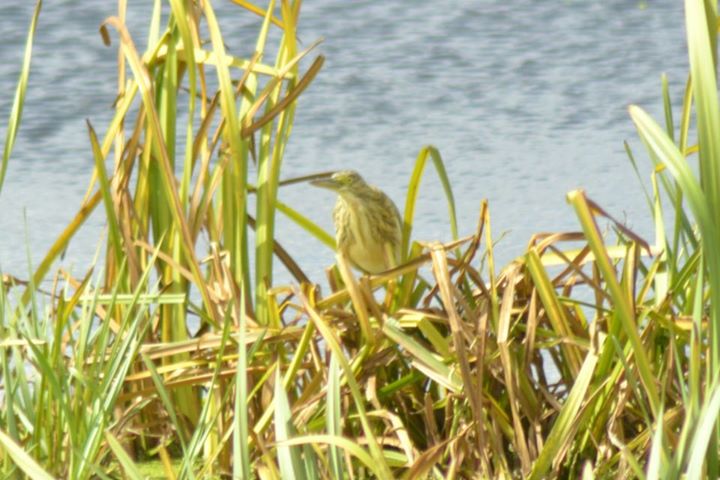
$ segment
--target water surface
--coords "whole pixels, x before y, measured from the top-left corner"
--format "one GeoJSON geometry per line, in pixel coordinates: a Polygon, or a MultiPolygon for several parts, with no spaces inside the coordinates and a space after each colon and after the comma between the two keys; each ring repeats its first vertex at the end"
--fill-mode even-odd
{"type": "MultiPolygon", "coordinates": [[[[687,73],[682,2],[586,1],[531,2],[420,0],[409,2],[306,0],[303,4],[300,39],[305,46],[322,36],[326,63],[318,78],[299,100],[292,138],[285,155],[284,177],[331,169],[353,168],[387,191],[401,207],[417,152],[427,143],[439,147],[455,192],[461,235],[475,229],[481,199],[489,198],[494,234],[507,233],[497,249],[502,263],[520,254],[533,232],[578,229],[572,210],[565,202],[566,191],[579,188],[639,232],[652,238],[647,207],[622,145],[627,138],[642,161],[645,157],[627,113],[628,104],[639,104],[661,119],[660,73],[667,72],[673,97],[679,103],[687,73]]],[[[105,48],[97,32],[99,23],[112,12],[114,2],[96,0],[46,1],[40,20],[24,118],[0,199],[0,269],[26,277],[26,243],[36,263],[75,214],[85,192],[93,165],[85,123],[89,118],[101,133],[111,117],[115,90],[116,46],[105,48]]],[[[33,2],[3,2],[0,6],[0,119],[8,118],[33,2]]],[[[415,239],[450,239],[447,210],[441,187],[432,170],[427,170],[417,210],[415,239]]],[[[313,278],[321,278],[323,268],[332,263],[334,254],[281,217],[277,231],[284,245],[313,278]]],[[[258,26],[257,19],[228,2],[215,2],[229,47],[234,54],[250,56],[258,26]]],[[[283,189],[280,198],[330,230],[333,199],[329,192],[302,185],[283,189]]],[[[78,272],[90,263],[105,223],[99,209],[73,242],[64,261],[78,272]]],[[[139,46],[143,48],[151,2],[130,1],[129,27],[139,46]]],[[[646,180],[651,170],[644,159],[640,165],[646,180]]],[[[289,277],[278,268],[281,281],[289,277]]]]}

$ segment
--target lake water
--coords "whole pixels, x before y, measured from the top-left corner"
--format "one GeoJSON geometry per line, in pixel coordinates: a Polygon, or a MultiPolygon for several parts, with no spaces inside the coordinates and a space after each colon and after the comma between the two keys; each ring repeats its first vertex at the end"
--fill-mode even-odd
{"type": "MultiPolygon", "coordinates": [[[[373,2],[369,1],[304,0],[299,37],[304,46],[323,36],[324,69],[299,100],[293,135],[285,156],[283,177],[341,168],[358,169],[369,182],[381,186],[401,207],[417,152],[427,143],[440,148],[456,196],[460,234],[468,234],[475,228],[482,198],[489,198],[494,235],[508,232],[497,249],[502,264],[520,254],[533,232],[577,230],[573,209],[565,203],[565,192],[579,187],[627,225],[652,239],[651,223],[641,189],[622,146],[627,139],[636,151],[646,182],[651,171],[627,113],[628,104],[639,104],[660,120],[662,113],[660,73],[667,73],[674,102],[680,103],[687,72],[682,1],[469,1],[430,0],[373,2]]],[[[109,121],[115,88],[116,46],[105,48],[97,32],[101,20],[112,14],[115,2],[98,0],[46,1],[40,18],[23,121],[0,199],[0,270],[27,278],[26,244],[36,263],[77,211],[91,174],[93,162],[84,119],[88,118],[101,133],[109,121]]],[[[31,1],[0,3],[0,135],[3,140],[33,5],[31,1]]],[[[450,239],[444,195],[432,169],[428,169],[417,208],[415,239],[450,239]]],[[[333,253],[281,217],[277,236],[312,278],[320,279],[324,268],[333,262],[333,253]]],[[[259,19],[228,2],[215,2],[231,53],[248,57],[252,51],[259,19]]],[[[280,198],[330,230],[333,199],[330,193],[304,184],[282,189],[280,198]]],[[[105,223],[100,208],[72,243],[64,261],[79,273],[90,263],[105,223]]],[[[129,1],[129,25],[139,47],[143,48],[151,1],[129,1]]],[[[289,276],[278,269],[279,282],[289,276]]]]}

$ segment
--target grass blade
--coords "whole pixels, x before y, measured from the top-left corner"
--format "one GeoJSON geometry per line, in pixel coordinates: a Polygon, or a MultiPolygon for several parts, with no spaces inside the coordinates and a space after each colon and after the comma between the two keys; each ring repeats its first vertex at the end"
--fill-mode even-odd
{"type": "Polygon", "coordinates": [[[33,480],[53,480],[53,477],[46,472],[35,460],[26,453],[24,449],[13,440],[4,432],[0,429],[0,443],[18,467],[33,480]]]}
{"type": "Polygon", "coordinates": [[[275,409],[275,417],[274,421],[275,429],[275,438],[277,443],[278,455],[278,461],[282,478],[291,479],[300,479],[305,478],[300,452],[296,445],[290,445],[285,442],[293,437],[295,433],[292,421],[292,416],[286,392],[283,387],[282,376],[279,368],[276,372],[274,397],[275,409]]]}
{"type": "MultiPolygon", "coordinates": [[[[340,392],[340,379],[338,362],[334,355],[330,360],[330,364],[328,372],[327,399],[326,414],[327,430],[329,435],[335,437],[340,437],[342,432],[342,426],[340,404],[341,397],[340,392]]],[[[333,444],[329,444],[330,465],[333,478],[341,479],[345,470],[344,462],[337,445],[333,444]]]]}
{"type": "Polygon", "coordinates": [[[24,56],[23,63],[16,89],[13,105],[9,119],[7,128],[2,160],[0,164],[0,191],[1,193],[9,160],[21,122],[23,109],[29,76],[32,54],[33,42],[39,16],[42,6],[42,0],[38,0],[35,7],[27,37],[24,56]]]}
{"type": "Polygon", "coordinates": [[[144,477],[138,469],[137,465],[133,461],[115,436],[106,431],[105,433],[105,437],[111,450],[112,450],[116,458],[123,468],[125,473],[130,480],[144,480],[144,477]]]}
{"type": "Polygon", "coordinates": [[[457,240],[458,236],[455,204],[453,192],[441,157],[437,149],[433,146],[425,146],[421,150],[416,159],[415,166],[410,178],[403,217],[403,228],[402,259],[406,261],[409,250],[415,207],[419,193],[420,181],[426,165],[428,157],[431,159],[441,182],[446,198],[448,205],[448,210],[452,239],[457,240]]]}
{"type": "Polygon", "coordinates": [[[534,464],[529,476],[528,480],[547,478],[549,472],[553,463],[558,463],[560,459],[555,456],[563,449],[566,443],[572,441],[572,431],[577,428],[578,415],[592,378],[597,360],[597,356],[590,352],[585,358],[584,362],[572,388],[545,442],[544,447],[534,464]]]}

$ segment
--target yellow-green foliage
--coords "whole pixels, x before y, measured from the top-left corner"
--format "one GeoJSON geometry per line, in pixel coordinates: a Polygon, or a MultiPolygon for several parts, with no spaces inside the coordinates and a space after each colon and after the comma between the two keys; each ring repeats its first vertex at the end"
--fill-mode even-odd
{"type": "MultiPolygon", "coordinates": [[[[100,29],[106,43],[115,45],[121,58],[115,116],[103,136],[87,125],[95,164],[86,201],[27,282],[5,275],[0,286],[0,336],[3,394],[0,415],[0,469],[4,476],[39,478],[143,477],[149,472],[139,464],[150,459],[164,478],[546,478],[717,477],[719,472],[717,427],[720,407],[720,226],[720,120],[716,83],[716,3],[686,0],[691,73],[678,126],[674,124],[667,83],[663,78],[664,129],[636,106],[629,111],[655,165],[648,201],[657,236],[649,243],[624,227],[580,190],[567,194],[579,222],[579,231],[532,237],[525,253],[503,268],[496,268],[488,204],[483,201],[475,234],[457,239],[453,193],[439,152],[431,145],[420,149],[404,206],[403,256],[407,262],[384,274],[358,277],[341,255],[329,276],[332,291],[323,297],[273,235],[277,210],[332,248],[333,237],[276,198],[279,187],[318,176],[280,181],[284,148],[289,140],[297,98],[322,68],[323,58],[296,44],[301,1],[273,0],[264,8],[238,0],[237,15],[256,15],[260,26],[254,57],[241,59],[226,50],[211,1],[169,0],[170,14],[161,28],[161,3],[156,1],[147,51],[139,52],[124,24],[125,1],[100,29]],[[100,278],[56,273],[51,296],[37,288],[77,230],[102,201],[107,218],[108,240],[100,278]],[[427,160],[432,162],[446,192],[453,243],[412,241],[413,214],[427,160]],[[291,285],[274,285],[271,266],[280,259],[297,281],[291,285]],[[270,28],[282,33],[275,60],[264,58],[270,28]],[[198,258],[197,240],[202,232],[213,241],[207,258],[198,258]],[[188,334],[188,313],[200,318],[200,332],[188,334]],[[699,151],[699,180],[687,162],[699,151]],[[697,125],[698,145],[689,140],[691,120],[697,125]],[[257,195],[256,212],[248,212],[248,195],[257,195]],[[250,161],[257,161],[257,179],[248,178],[250,161]],[[188,118],[180,135],[175,131],[177,118],[188,118]],[[250,247],[256,249],[254,270],[248,263],[250,247]],[[612,235],[600,230],[599,221],[611,226],[612,235]]],[[[36,15],[33,21],[3,158],[4,173],[22,108],[36,15]]]]}

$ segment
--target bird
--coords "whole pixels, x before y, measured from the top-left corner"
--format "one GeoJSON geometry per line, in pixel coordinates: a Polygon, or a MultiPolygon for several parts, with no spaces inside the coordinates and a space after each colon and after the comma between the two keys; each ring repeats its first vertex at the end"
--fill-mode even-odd
{"type": "Polygon", "coordinates": [[[353,266],[364,273],[375,274],[383,272],[399,265],[401,258],[402,220],[398,209],[390,197],[377,187],[369,185],[356,171],[350,170],[335,171],[330,177],[310,181],[313,185],[334,191],[339,195],[332,214],[336,232],[336,242],[338,250],[343,253],[353,266]]]}

